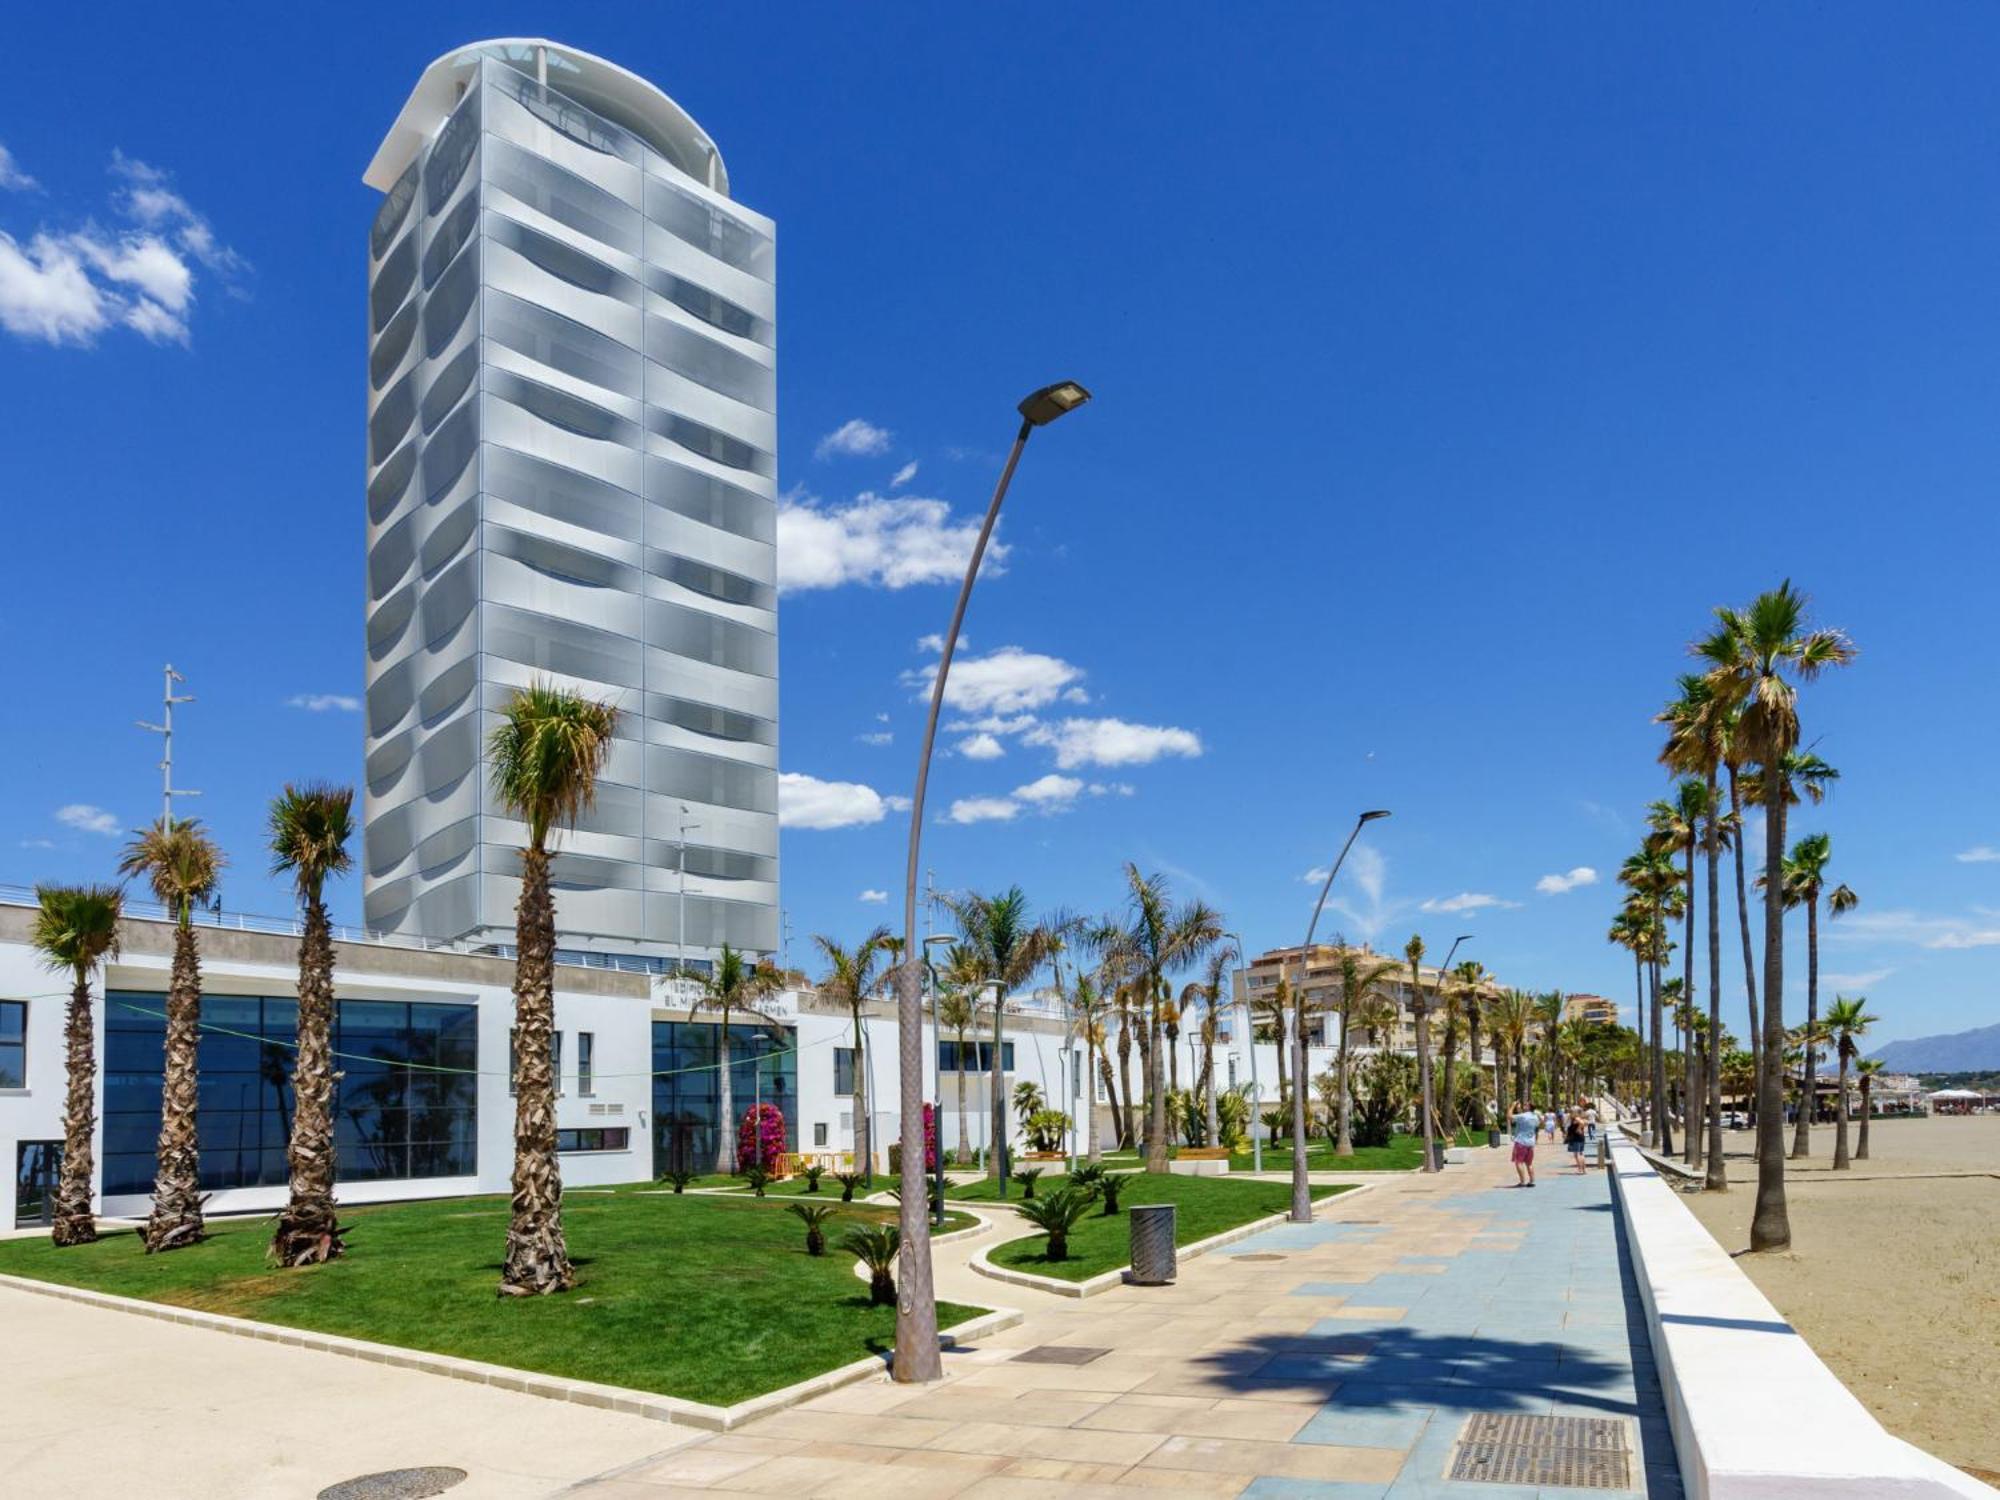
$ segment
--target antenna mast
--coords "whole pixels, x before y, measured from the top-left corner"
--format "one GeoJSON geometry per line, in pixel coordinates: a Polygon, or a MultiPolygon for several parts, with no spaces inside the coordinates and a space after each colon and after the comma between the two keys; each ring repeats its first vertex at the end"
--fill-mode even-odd
{"type": "Polygon", "coordinates": [[[173,798],[178,797],[194,797],[202,794],[196,790],[175,788],[173,784],[173,712],[175,705],[196,701],[193,695],[175,695],[174,686],[187,680],[169,664],[164,666],[163,723],[155,724],[144,721],[135,721],[137,727],[161,735],[163,742],[162,758],[159,764],[162,774],[162,817],[170,824],[173,818],[173,798]]]}

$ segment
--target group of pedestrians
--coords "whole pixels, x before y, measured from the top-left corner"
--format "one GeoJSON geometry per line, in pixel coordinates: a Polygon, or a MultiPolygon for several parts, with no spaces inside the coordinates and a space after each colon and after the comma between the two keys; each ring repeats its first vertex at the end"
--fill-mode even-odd
{"type": "Polygon", "coordinates": [[[1598,1125],[1594,1107],[1586,1100],[1579,1100],[1575,1107],[1538,1111],[1524,1100],[1518,1102],[1511,1117],[1512,1159],[1519,1187],[1535,1187],[1535,1151],[1538,1140],[1545,1132],[1551,1141],[1561,1141],[1571,1155],[1576,1176],[1587,1172],[1586,1152],[1595,1142],[1598,1125]]]}

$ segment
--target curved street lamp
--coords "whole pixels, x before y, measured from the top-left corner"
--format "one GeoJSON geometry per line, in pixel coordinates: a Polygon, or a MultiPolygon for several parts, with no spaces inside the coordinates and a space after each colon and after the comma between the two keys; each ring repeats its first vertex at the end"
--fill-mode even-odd
{"type": "MultiPolygon", "coordinates": [[[[1434,1117],[1436,1110],[1434,1095],[1434,1071],[1429,1050],[1427,1018],[1430,1003],[1425,997],[1421,983],[1419,965],[1413,966],[1412,983],[1416,1002],[1415,1011],[1419,1034],[1420,1101],[1423,1160],[1420,1171],[1431,1174],[1438,1170],[1435,1147],[1434,1117]]],[[[1451,961],[1458,949],[1471,935],[1457,936],[1437,970],[1439,989],[1447,982],[1451,961]]]]}
{"type": "MultiPolygon", "coordinates": [[[[900,1383],[934,1381],[942,1375],[935,1306],[924,1166],[920,966],[907,963],[899,968],[898,999],[901,1134],[898,1295],[892,1378],[900,1383]]],[[[1003,501],[1031,432],[1090,401],[1092,393],[1075,381],[1062,381],[1040,388],[1018,403],[1021,424],[1000,476],[972,552],[937,666],[912,800],[904,904],[905,954],[919,952],[916,917],[920,840],[930,762],[947,679],[969,597],[1003,501]]]]}
{"type": "Polygon", "coordinates": [[[1361,813],[1322,885],[1300,954],[1298,991],[1294,1001],[1295,1022],[1292,1029],[1293,1081],[1293,1142],[1291,1223],[1310,1223],[1312,1215],[1307,1166],[1306,1096],[1307,1050],[1304,1039],[1306,984],[1313,936],[1331,886],[1363,824],[1390,816],[1389,810],[1379,809],[1361,813]]]}

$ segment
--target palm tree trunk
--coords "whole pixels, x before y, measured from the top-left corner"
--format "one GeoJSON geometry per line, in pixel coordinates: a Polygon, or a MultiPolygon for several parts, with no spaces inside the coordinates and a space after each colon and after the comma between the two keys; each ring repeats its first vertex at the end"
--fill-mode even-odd
{"type": "Polygon", "coordinates": [[[325,903],[316,899],[308,901],[299,952],[297,1048],[293,1080],[295,1108],[288,1139],[289,1199],[274,1232],[272,1254],[281,1265],[320,1264],[344,1253],[334,1199],[336,1170],[332,1101],[334,1083],[331,1044],[334,1007],[332,938],[325,903]]]}
{"type": "MultiPolygon", "coordinates": [[[[1633,948],[1635,963],[1635,1020],[1642,1066],[1646,1058],[1646,1026],[1647,1008],[1644,979],[1644,962],[1637,944],[1633,948]]],[[[1643,1112],[1645,1088],[1635,1085],[1634,1091],[1643,1112]]],[[[1648,1144],[1652,1142],[1648,1131],[1648,1144]]]]}
{"type": "Polygon", "coordinates": [[[1449,1144],[1456,1144],[1458,1127],[1454,1087],[1457,1044],[1456,1027],[1447,1032],[1443,1052],[1442,1096],[1440,1111],[1445,1141],[1449,1144]]]}
{"type": "Polygon", "coordinates": [[[1003,1034],[1005,987],[996,986],[994,992],[994,1008],[989,1077],[990,1097],[989,1101],[990,1133],[987,1176],[998,1181],[1007,1138],[1003,1034]]]}
{"type": "MultiPolygon", "coordinates": [[[[1120,1111],[1119,1096],[1116,1076],[1112,1067],[1109,1051],[1100,1045],[1097,1050],[1096,1061],[1102,1083],[1107,1096],[1107,1105],[1113,1126],[1113,1141],[1122,1145],[1123,1118],[1120,1111]]],[[[1093,1161],[1101,1160],[1101,1155],[1093,1154],[1093,1161]]],[[[1095,1130],[1095,1111],[1093,1107],[1092,1116],[1095,1130]]],[[[1093,1151],[1097,1152],[1098,1148],[1094,1144],[1093,1151]]]]}
{"type": "Polygon", "coordinates": [[[969,1164],[971,1156],[967,1134],[967,1093],[965,1059],[966,1055],[966,1033],[961,1027],[957,1032],[957,1109],[958,1119],[956,1156],[960,1167],[969,1164]]]}
{"type": "Polygon", "coordinates": [[[1108,1084],[1109,1072],[1097,1043],[1086,1036],[1086,1063],[1079,1107],[1086,1113],[1087,1160],[1094,1164],[1101,1161],[1098,1117],[1090,1081],[1094,1070],[1101,1067],[1108,1084]]]}
{"type": "MultiPolygon", "coordinates": [[[[731,1007],[726,1004],[721,1009],[721,1018],[717,1034],[718,1102],[718,1138],[714,1170],[719,1174],[732,1174],[737,1168],[736,1150],[739,1124],[734,1117],[732,1049],[729,1020],[731,1007]]],[[[862,1169],[858,1157],[852,1164],[855,1171],[862,1169]]]]}
{"type": "MultiPolygon", "coordinates": [[[[1783,1150],[1783,1057],[1785,1045],[1781,998],[1783,994],[1783,867],[1786,809],[1781,789],[1774,789],[1765,818],[1765,886],[1763,996],[1763,1054],[1758,1065],[1758,1191],[1751,1226],[1751,1251],[1780,1250],[1790,1247],[1790,1228],[1785,1193],[1785,1164],[1783,1150]]],[[[1776,766],[1765,766],[1765,775],[1775,783],[1779,774],[1776,766]]]]}
{"type": "Polygon", "coordinates": [[[1708,1053],[1704,1092],[1706,1097],[1708,1155],[1705,1188],[1710,1191],[1726,1191],[1727,1177],[1724,1158],[1721,1105],[1722,1026],[1720,1019],[1720,956],[1718,787],[1716,769],[1712,764],[1707,772],[1708,816],[1705,831],[1707,878],[1707,936],[1709,976],[1708,1053]]]}
{"type": "Polygon", "coordinates": [[[1737,835],[1733,841],[1733,857],[1743,959],[1750,1042],[1756,1076],[1760,1076],[1763,1041],[1759,1019],[1756,965],[1746,890],[1743,840],[1741,830],[1742,802],[1736,766],[1730,765],[1728,769],[1731,814],[1737,826],[1737,835]]]}
{"type": "MultiPolygon", "coordinates": [[[[1343,991],[1340,1034],[1336,1062],[1337,1090],[1337,1128],[1335,1155],[1341,1157],[1352,1157],[1354,1153],[1351,1124],[1350,1061],[1350,1045],[1349,1040],[1351,1004],[1343,991]]],[[[1250,1044],[1255,1046],[1254,1029],[1250,1044]]]]}
{"type": "Polygon", "coordinates": [[[547,849],[531,844],[521,855],[521,889],[517,909],[517,951],[515,985],[516,1110],[511,1219],[499,1292],[504,1295],[543,1295],[572,1288],[576,1281],[567,1253],[561,1214],[561,1182],[557,1150],[553,1058],[554,1007],[553,1002],[554,916],[547,849]]]}
{"type": "Polygon", "coordinates": [[[1288,1075],[1288,1061],[1290,1049],[1287,1038],[1287,1025],[1284,1007],[1280,1005],[1277,1010],[1274,1031],[1275,1036],[1277,1101],[1279,1111],[1287,1111],[1289,1098],[1288,1075]]]}
{"type": "Polygon", "coordinates": [[[1132,1150],[1136,1142],[1135,1125],[1135,1101],[1131,1086],[1130,1057],[1133,1041],[1133,1029],[1129,1010],[1121,1013],[1118,1045],[1119,1063],[1118,1067],[1119,1087],[1113,1094],[1113,1101],[1119,1126],[1119,1146],[1121,1150],[1132,1150]],[[1117,1103],[1122,1094],[1122,1107],[1117,1103]]]}
{"type": "Polygon", "coordinates": [[[1416,982],[1417,1003],[1416,1010],[1416,1036],[1419,1068],[1421,1127],[1423,1154],[1421,1172],[1430,1173],[1437,1171],[1434,1149],[1434,1121],[1435,1104],[1429,1042],[1428,1005],[1422,998],[1421,984],[1419,978],[1416,982]]]}
{"type": "Polygon", "coordinates": [[[197,938],[185,915],[177,927],[169,986],[164,1052],[162,1114],[153,1205],[145,1232],[146,1253],[168,1251],[196,1243],[205,1235],[199,1179],[197,1112],[199,1088],[198,1068],[201,980],[197,938]]]}
{"type": "Polygon", "coordinates": [[[1205,1096],[1205,1116],[1206,1144],[1211,1148],[1219,1145],[1219,1120],[1216,1098],[1214,1064],[1214,1030],[1211,1011],[1210,1024],[1205,1024],[1202,1031],[1203,1053],[1203,1070],[1202,1089],[1205,1096]]]}
{"type": "Polygon", "coordinates": [[[1795,1158],[1808,1157],[1810,1150],[1810,1122],[1815,1111],[1817,1091],[1816,1054],[1813,1040],[1817,1017],[1817,893],[1806,902],[1808,945],[1808,997],[1807,1026],[1802,1052],[1801,1104],[1795,1127],[1791,1155],[1795,1158]]]}
{"type": "Polygon", "coordinates": [[[1840,1048],[1838,1069],[1839,1075],[1836,1108],[1836,1143],[1833,1170],[1847,1170],[1850,1166],[1846,1086],[1849,1060],[1846,1046],[1840,1048]]]}
{"type": "Polygon", "coordinates": [[[1651,1025],[1654,1041],[1652,1059],[1652,1081],[1653,1111],[1656,1121],[1656,1148],[1663,1156],[1673,1155],[1672,1130],[1668,1097],[1666,1055],[1664,1044],[1664,1017],[1661,990],[1661,965],[1656,959],[1651,966],[1651,1025]]]}
{"type": "Polygon", "coordinates": [[[1861,1081],[1860,1090],[1862,1111],[1854,1160],[1865,1160],[1869,1158],[1869,1131],[1872,1112],[1872,1102],[1871,1081],[1865,1073],[1861,1081]]]}
{"type": "Polygon", "coordinates": [[[1150,1040],[1147,1075],[1145,1170],[1164,1173],[1167,1169],[1168,1136],[1165,1088],[1166,1070],[1163,1066],[1164,1031],[1160,1000],[1161,976],[1153,974],[1149,986],[1151,997],[1148,1008],[1148,1032],[1150,1040]]]}
{"type": "MultiPolygon", "coordinates": [[[[1689,1044],[1693,1041],[1692,1019],[1698,995],[1694,980],[1696,897],[1695,879],[1696,829],[1690,828],[1685,850],[1687,899],[1684,917],[1683,960],[1683,997],[1691,1021],[1687,1031],[1689,1044]]],[[[1697,1074],[1694,1046],[1684,1045],[1682,1073],[1684,1163],[1691,1167],[1699,1167],[1704,1134],[1701,1124],[1699,1099],[1705,1099],[1705,1088],[1698,1097],[1695,1089],[1697,1074]]]]}
{"type": "Polygon", "coordinates": [[[1178,1044],[1179,1028],[1177,1024],[1168,1023],[1163,1026],[1169,1072],[1168,1086],[1171,1091],[1178,1092],[1178,1044]]]}
{"type": "Polygon", "coordinates": [[[855,996],[853,1077],[855,1168],[872,1184],[873,1171],[872,1134],[869,1110],[864,1049],[865,1045],[860,996],[855,996]]]}
{"type": "Polygon", "coordinates": [[[64,1148],[56,1197],[52,1238],[54,1245],[64,1247],[93,1243],[98,1237],[92,1209],[95,1117],[95,1049],[88,968],[79,968],[67,1012],[65,1030],[67,1084],[64,1120],[64,1148]]]}

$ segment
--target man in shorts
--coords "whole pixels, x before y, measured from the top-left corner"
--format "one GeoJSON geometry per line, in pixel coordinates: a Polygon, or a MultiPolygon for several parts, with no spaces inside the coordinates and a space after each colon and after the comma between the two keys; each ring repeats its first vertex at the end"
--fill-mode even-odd
{"type": "Polygon", "coordinates": [[[1511,1119],[1512,1162],[1517,1175],[1517,1187],[1531,1187],[1535,1185],[1534,1166],[1536,1140],[1541,1121],[1541,1116],[1524,1101],[1518,1103],[1511,1119]]]}

